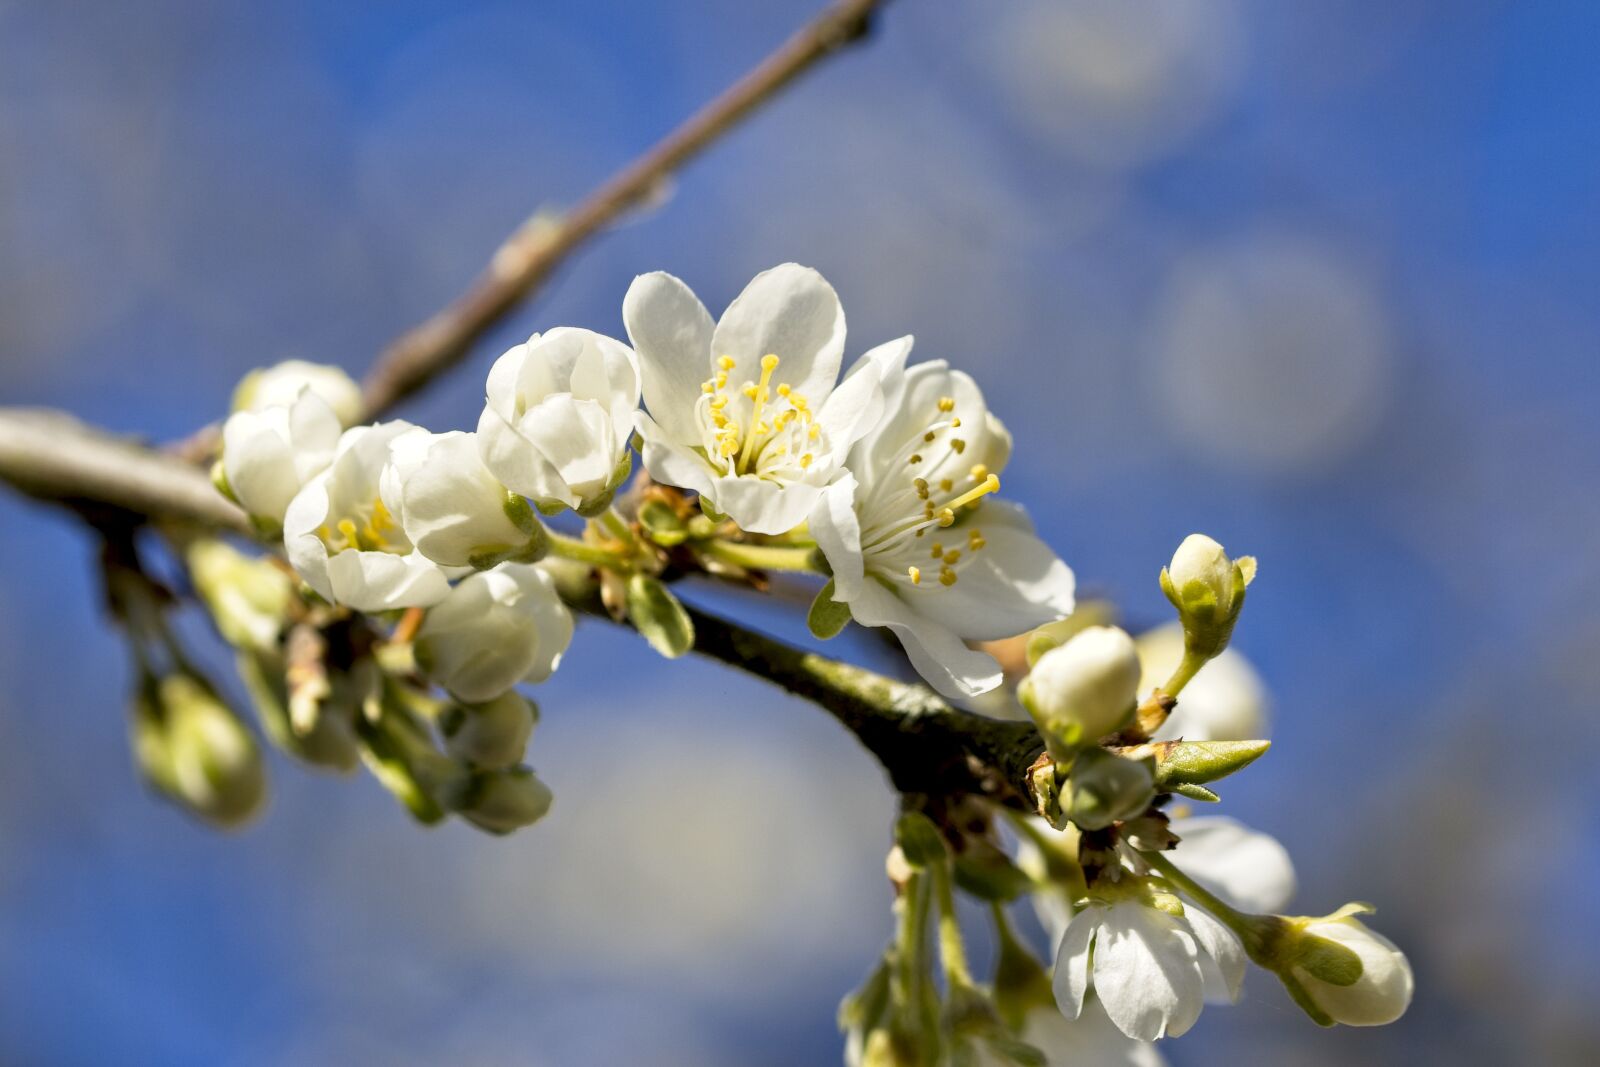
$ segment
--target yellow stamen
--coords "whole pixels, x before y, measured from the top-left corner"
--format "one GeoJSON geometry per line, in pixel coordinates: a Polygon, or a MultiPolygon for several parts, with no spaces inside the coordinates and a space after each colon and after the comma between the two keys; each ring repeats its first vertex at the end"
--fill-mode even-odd
{"type": "Polygon", "coordinates": [[[965,450],[966,444],[965,440],[957,438],[951,440],[950,445],[953,450],[958,454],[962,454],[965,450]]]}
{"type": "Polygon", "coordinates": [[[943,413],[948,413],[954,410],[955,404],[955,400],[951,397],[941,397],[938,401],[938,410],[943,413]]]}
{"type": "Polygon", "coordinates": [[[948,567],[942,567],[940,571],[939,578],[941,584],[947,587],[955,584],[957,580],[957,576],[955,572],[948,567]]]}
{"type": "Polygon", "coordinates": [[[961,555],[961,550],[957,549],[953,549],[943,555],[943,562],[948,565],[953,565],[960,561],[961,555]]]}
{"type": "Polygon", "coordinates": [[[989,471],[986,465],[980,463],[973,466],[970,470],[971,477],[976,481],[984,481],[989,475],[989,471]]]}
{"type": "Polygon", "coordinates": [[[986,541],[979,530],[974,529],[969,534],[968,544],[971,551],[975,552],[985,547],[986,541]]]}
{"type": "Polygon", "coordinates": [[[997,492],[1000,487],[1000,481],[997,475],[989,474],[983,483],[949,502],[946,507],[946,511],[959,508],[990,493],[997,492]]]}
{"type": "Polygon", "coordinates": [[[724,371],[730,371],[736,366],[736,361],[730,355],[724,355],[718,358],[718,367],[724,371]]]}
{"type": "Polygon", "coordinates": [[[915,566],[908,566],[908,574],[913,585],[919,585],[921,580],[921,572],[919,568],[915,566]]]}

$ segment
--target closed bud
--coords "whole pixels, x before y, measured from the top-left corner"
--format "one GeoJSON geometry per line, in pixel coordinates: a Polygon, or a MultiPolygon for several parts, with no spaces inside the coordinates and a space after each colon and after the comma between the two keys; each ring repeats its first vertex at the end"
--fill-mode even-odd
{"type": "Polygon", "coordinates": [[[224,423],[220,478],[213,479],[222,491],[249,513],[259,530],[267,534],[282,526],[290,503],[305,485],[327,468],[334,458],[342,430],[338,417],[324,400],[308,391],[283,403],[258,409],[236,411],[224,423]]]}
{"type": "Polygon", "coordinates": [[[548,574],[533,565],[506,563],[491,570],[470,575],[453,588],[444,600],[429,610],[413,644],[416,663],[423,673],[459,700],[475,704],[492,700],[521,682],[542,682],[556,669],[573,633],[572,615],[560,599],[548,574]]]}
{"type": "Polygon", "coordinates": [[[1289,920],[1290,931],[1274,949],[1278,972],[1294,998],[1322,1025],[1376,1026],[1394,1022],[1407,1010],[1413,994],[1413,974],[1407,958],[1391,941],[1367,927],[1355,915],[1369,909],[1362,905],[1349,905],[1330,916],[1289,920]]]}
{"type": "Polygon", "coordinates": [[[553,797],[547,786],[527,767],[518,767],[507,770],[483,772],[473,779],[459,814],[478,828],[494,834],[507,834],[538,821],[549,810],[553,797]]]}
{"type": "Polygon", "coordinates": [[[290,407],[305,391],[315,395],[330,408],[342,426],[348,427],[360,419],[362,404],[360,386],[339,367],[300,360],[288,360],[270,367],[253,370],[238,385],[233,396],[232,408],[234,412],[246,411],[255,412],[274,407],[290,407]]]}
{"type": "Polygon", "coordinates": [[[1246,589],[1256,574],[1256,560],[1252,557],[1230,559],[1219,543],[1204,534],[1191,534],[1179,545],[1169,567],[1162,570],[1161,585],[1164,593],[1177,609],[1184,627],[1187,651],[1206,658],[1215,657],[1226,647],[1245,597],[1246,589]]]}
{"type": "Polygon", "coordinates": [[[444,710],[439,719],[447,753],[455,758],[481,768],[498,769],[513,766],[521,761],[538,718],[536,705],[515,691],[508,691],[482,704],[454,704],[444,710]]]}
{"type": "Polygon", "coordinates": [[[224,639],[235,648],[268,651],[277,647],[293,594],[293,581],[283,570],[262,559],[248,557],[221,540],[201,539],[192,543],[185,555],[196,590],[204,601],[224,639]]]}
{"type": "Polygon", "coordinates": [[[1019,699],[1034,718],[1056,758],[1066,760],[1074,749],[1091,744],[1125,724],[1133,713],[1141,670],[1134,643],[1127,633],[1116,627],[1092,626],[1042,655],[1019,688],[1019,699]]]}
{"type": "Polygon", "coordinates": [[[548,540],[528,501],[512,493],[484,467],[474,434],[459,432],[435,434],[415,428],[390,442],[389,462],[380,479],[381,498],[419,553],[442,566],[486,569],[504,561],[531,562],[545,555],[548,540]]]}
{"type": "Polygon", "coordinates": [[[206,820],[220,827],[233,827],[245,824],[260,808],[265,796],[265,776],[261,755],[252,735],[203,680],[187,673],[177,672],[147,683],[135,709],[133,736],[136,758],[152,784],[206,820]]]}
{"type": "Polygon", "coordinates": [[[1082,751],[1073,764],[1061,802],[1062,811],[1069,820],[1085,830],[1104,829],[1116,821],[1133,817],[1144,811],[1154,797],[1153,761],[1125,759],[1095,748],[1082,751]]]}

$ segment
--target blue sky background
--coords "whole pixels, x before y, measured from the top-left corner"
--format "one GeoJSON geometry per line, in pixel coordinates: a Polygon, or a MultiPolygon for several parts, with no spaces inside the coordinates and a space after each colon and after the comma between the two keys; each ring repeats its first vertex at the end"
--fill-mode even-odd
{"type": "MultiPolygon", "coordinates": [[[[1595,1062],[1600,808],[1592,791],[1600,585],[1600,424],[1598,6],[1572,2],[1140,0],[901,3],[868,46],[830,63],[684,171],[670,200],[596,241],[446,381],[402,412],[439,430],[474,424],[489,362],[532,331],[566,323],[620,334],[620,299],[634,273],[667,268],[720,308],[756,271],[789,258],[819,267],[842,293],[854,351],[911,331],[919,354],[971,370],[1018,440],[1006,483],[1089,588],[1114,596],[1136,623],[1165,617],[1154,574],[1184,534],[1199,528],[1263,561],[1237,641],[1274,693],[1274,752],[1226,788],[1223,810],[1284,839],[1300,866],[1304,912],[1367,898],[1416,964],[1419,997],[1404,1023],[1381,1031],[1318,1031],[1259,973],[1237,1009],[1211,1011],[1169,1054],[1175,1063],[1595,1062]]],[[[545,714],[531,757],[558,796],[548,821],[509,840],[414,827],[370,779],[334,780],[274,758],[272,810],[245,834],[217,836],[156,801],[135,780],[124,744],[125,655],[99,614],[83,531],[7,494],[0,511],[0,1060],[14,1064],[225,1063],[816,1064],[837,1056],[833,1008],[869,965],[890,928],[880,862],[894,805],[872,762],[822,714],[709,664],[659,664],[627,636],[584,625],[563,669],[538,695],[545,714]]],[[[218,415],[246,369],[292,356],[362,368],[387,339],[457,293],[499,240],[537,207],[566,205],[735,77],[814,9],[801,2],[14,3],[0,2],[0,402],[56,405],[122,430],[168,439],[218,415]]]]}

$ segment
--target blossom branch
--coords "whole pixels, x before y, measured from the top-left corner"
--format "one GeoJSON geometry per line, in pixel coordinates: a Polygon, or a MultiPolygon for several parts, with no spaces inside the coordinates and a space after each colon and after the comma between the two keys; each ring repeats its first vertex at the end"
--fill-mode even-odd
{"type": "MultiPolygon", "coordinates": [[[[565,216],[535,215],[502,243],[470,287],[445,307],[392,342],[375,361],[363,382],[363,421],[376,418],[457,364],[480,336],[533,293],[581,245],[658,190],[673,173],[816,64],[867,35],[874,14],[887,0],[836,0],[726,90],[613,175],[565,216]]],[[[175,453],[196,461],[210,454],[218,443],[219,427],[213,423],[176,445],[175,453]]]]}
{"type": "MultiPolygon", "coordinates": [[[[763,679],[822,707],[854,734],[879,761],[900,792],[939,795],[979,792],[1019,806],[1026,793],[1027,771],[1044,747],[1032,723],[995,720],[956,709],[923,685],[908,684],[789,645],[691,606],[696,652],[763,679]]],[[[58,411],[0,408],[0,478],[33,497],[78,508],[85,504],[109,506],[157,521],[173,521],[254,536],[247,517],[216,491],[202,471],[180,459],[111,435],[58,411]]],[[[597,603],[575,605],[591,614],[609,618],[597,603]]]]}

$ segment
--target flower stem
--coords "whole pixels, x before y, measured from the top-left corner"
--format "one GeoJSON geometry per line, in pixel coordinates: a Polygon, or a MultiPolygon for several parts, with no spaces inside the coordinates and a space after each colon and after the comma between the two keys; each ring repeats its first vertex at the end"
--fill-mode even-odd
{"type": "Polygon", "coordinates": [[[1161,691],[1175,699],[1188,683],[1210,659],[1206,656],[1186,650],[1182,660],[1167,682],[1161,687],[1161,691]]]}
{"type": "Polygon", "coordinates": [[[952,987],[973,984],[955,905],[952,877],[949,860],[943,860],[930,866],[933,887],[939,909],[938,926],[940,954],[947,984],[952,987]]]}
{"type": "Polygon", "coordinates": [[[610,507],[599,516],[599,522],[607,532],[632,550],[637,550],[638,540],[629,524],[617,511],[614,507],[610,507]]]}
{"type": "Polygon", "coordinates": [[[548,535],[550,555],[582,562],[595,566],[616,569],[629,569],[634,555],[632,551],[613,549],[550,531],[548,535]]]}
{"type": "Polygon", "coordinates": [[[1235,909],[1206,889],[1175,865],[1162,852],[1140,851],[1140,856],[1179,890],[1191,897],[1238,936],[1252,959],[1257,959],[1262,940],[1259,917],[1243,913],[1235,909]]]}
{"type": "Polygon", "coordinates": [[[712,539],[699,544],[700,551],[718,560],[751,569],[775,571],[817,572],[812,560],[812,549],[808,547],[749,544],[718,539],[712,539]]]}

